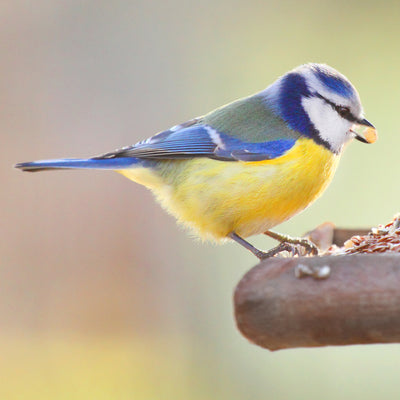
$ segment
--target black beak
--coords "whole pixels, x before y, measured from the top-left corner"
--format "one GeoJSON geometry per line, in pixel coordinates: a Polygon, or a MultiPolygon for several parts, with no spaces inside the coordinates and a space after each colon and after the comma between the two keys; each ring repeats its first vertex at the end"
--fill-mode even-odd
{"type": "Polygon", "coordinates": [[[357,122],[358,124],[369,127],[376,129],[375,128],[368,120],[364,118],[364,119],[361,120],[357,122]]]}
{"type": "Polygon", "coordinates": [[[366,144],[370,143],[363,137],[361,135],[355,134],[354,138],[359,141],[363,143],[368,143],[366,144]]]}

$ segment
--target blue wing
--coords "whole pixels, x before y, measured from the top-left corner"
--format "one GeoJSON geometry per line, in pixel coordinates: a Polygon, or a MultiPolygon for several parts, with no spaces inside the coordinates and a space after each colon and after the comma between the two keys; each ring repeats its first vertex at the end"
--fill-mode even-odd
{"type": "Polygon", "coordinates": [[[292,148],[301,134],[291,129],[273,110],[266,102],[265,96],[260,94],[241,99],[215,110],[202,117],[196,118],[171,128],[135,145],[87,159],[69,159],[47,160],[17,164],[16,167],[26,171],[38,171],[52,169],[86,168],[103,169],[120,169],[131,168],[135,165],[151,165],[159,160],[187,159],[199,157],[206,157],[218,160],[254,162],[278,158],[292,148]]]}
{"type": "Polygon", "coordinates": [[[96,159],[102,159],[134,157],[140,159],[156,160],[171,159],[185,159],[197,157],[205,157],[227,161],[259,161],[277,158],[281,156],[291,148],[292,148],[296,140],[293,138],[279,139],[255,143],[243,141],[237,138],[222,132],[219,132],[209,125],[200,123],[198,118],[184,124],[171,128],[135,145],[123,148],[119,150],[96,157],[96,159]]]}

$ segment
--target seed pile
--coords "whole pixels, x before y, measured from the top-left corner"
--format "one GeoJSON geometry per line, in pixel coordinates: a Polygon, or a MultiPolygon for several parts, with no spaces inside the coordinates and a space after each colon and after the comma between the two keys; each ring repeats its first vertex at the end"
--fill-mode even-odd
{"type": "Polygon", "coordinates": [[[337,255],[338,254],[354,254],[363,253],[368,254],[373,253],[400,252],[400,214],[395,216],[393,220],[384,226],[380,225],[376,228],[372,228],[370,234],[363,236],[353,236],[352,238],[345,242],[343,248],[337,248],[335,245],[328,249],[327,254],[337,255]]]}

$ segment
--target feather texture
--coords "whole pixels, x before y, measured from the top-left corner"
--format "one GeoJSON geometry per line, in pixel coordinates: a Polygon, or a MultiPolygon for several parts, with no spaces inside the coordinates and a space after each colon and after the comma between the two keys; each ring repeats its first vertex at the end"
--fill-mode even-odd
{"type": "Polygon", "coordinates": [[[24,171],[35,172],[46,170],[63,169],[107,169],[114,170],[122,168],[130,168],[139,162],[136,158],[124,158],[104,160],[90,159],[65,159],[43,160],[16,164],[15,167],[24,171]]]}
{"type": "Polygon", "coordinates": [[[131,157],[154,160],[183,159],[203,157],[226,161],[258,161],[276,158],[281,156],[293,146],[300,135],[289,128],[281,118],[268,107],[263,97],[261,95],[236,101],[212,112],[203,117],[199,117],[160,133],[135,145],[97,156],[96,159],[106,159],[124,157],[131,157]]]}
{"type": "Polygon", "coordinates": [[[232,231],[243,237],[261,233],[288,219],[304,209],[319,196],[331,180],[337,164],[339,157],[310,139],[305,138],[298,140],[294,146],[282,156],[269,160],[249,162],[222,162],[206,158],[199,158],[188,160],[167,160],[157,163],[154,168],[136,168],[118,170],[122,175],[151,189],[164,207],[177,218],[179,222],[190,228],[203,239],[222,240],[232,231]]]}
{"type": "Polygon", "coordinates": [[[365,120],[357,91],[345,77],[326,65],[316,64],[306,64],[287,73],[264,90],[252,96],[240,99],[217,109],[203,116],[192,119],[130,146],[87,159],[68,159],[48,160],[17,164],[17,168],[27,171],[78,168],[113,169],[130,179],[151,189],[165,208],[177,218],[179,222],[195,230],[202,238],[224,240],[233,232],[243,237],[261,233],[290,218],[313,202],[324,190],[332,178],[344,144],[356,134],[350,129],[354,122],[373,129],[371,124],[365,120]]]}

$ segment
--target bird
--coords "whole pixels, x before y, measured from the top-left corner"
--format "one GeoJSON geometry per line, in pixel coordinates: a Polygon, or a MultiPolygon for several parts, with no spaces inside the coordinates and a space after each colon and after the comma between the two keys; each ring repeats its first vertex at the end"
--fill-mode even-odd
{"type": "Polygon", "coordinates": [[[318,254],[318,249],[306,239],[293,238],[270,230],[301,212],[320,196],[332,179],[345,145],[354,138],[363,143],[374,143],[377,138],[377,130],[365,117],[358,92],[349,80],[335,69],[325,64],[308,63],[299,66],[276,79],[271,85],[257,93],[222,106],[202,116],[194,118],[132,145],[89,158],[69,158],[18,163],[14,167],[29,172],[64,169],[98,169],[113,170],[151,190],[164,208],[177,218],[178,222],[188,228],[202,239],[221,243],[234,240],[261,259],[274,256],[285,250],[295,252],[294,248],[301,245],[308,254],[318,254]],[[259,234],[265,234],[279,241],[279,245],[266,252],[256,248],[246,238],[259,234]]]}

